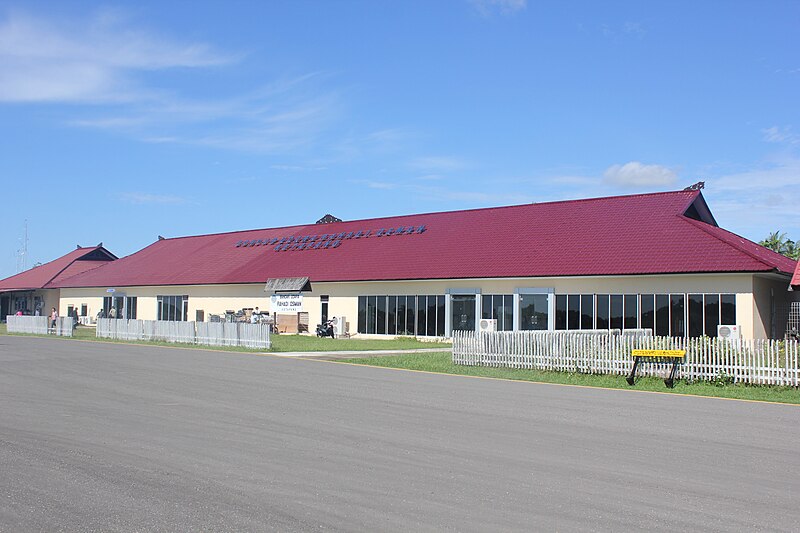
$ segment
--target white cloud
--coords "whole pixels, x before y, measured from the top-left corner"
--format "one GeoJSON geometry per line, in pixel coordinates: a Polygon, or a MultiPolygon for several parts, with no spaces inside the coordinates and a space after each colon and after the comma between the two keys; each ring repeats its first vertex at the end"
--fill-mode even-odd
{"type": "Polygon", "coordinates": [[[800,215],[797,210],[800,205],[800,159],[792,157],[784,157],[745,171],[707,179],[704,193],[717,220],[721,226],[743,236],[756,241],[765,238],[769,232],[781,230],[794,240],[800,239],[800,215]]]}
{"type": "Polygon", "coordinates": [[[499,13],[503,15],[510,15],[525,9],[527,6],[527,0],[470,0],[470,3],[477,12],[484,16],[488,16],[495,13],[499,13]]]}
{"type": "Polygon", "coordinates": [[[151,91],[141,86],[135,76],[135,72],[177,68],[190,68],[216,66],[235,60],[215,52],[207,45],[200,43],[176,43],[125,25],[123,20],[106,12],[95,15],[79,23],[53,22],[42,18],[15,13],[0,22],[0,102],[59,102],[90,103],[138,100],[152,96],[151,91]]]}
{"type": "Polygon", "coordinates": [[[121,193],[120,198],[124,201],[133,204],[146,204],[169,205],[180,205],[190,203],[188,199],[177,196],[152,194],[136,192],[130,192],[128,193],[121,193]]]}
{"type": "Polygon", "coordinates": [[[773,126],[762,130],[764,136],[763,139],[768,142],[775,143],[794,145],[800,144],[800,135],[793,133],[790,126],[785,126],[781,127],[777,126],[773,126]]]}
{"type": "Polygon", "coordinates": [[[613,165],[606,170],[603,176],[608,183],[618,186],[632,188],[647,187],[661,187],[674,185],[677,180],[677,174],[672,170],[666,167],[659,165],[646,165],[636,161],[632,161],[621,165],[613,165]]]}

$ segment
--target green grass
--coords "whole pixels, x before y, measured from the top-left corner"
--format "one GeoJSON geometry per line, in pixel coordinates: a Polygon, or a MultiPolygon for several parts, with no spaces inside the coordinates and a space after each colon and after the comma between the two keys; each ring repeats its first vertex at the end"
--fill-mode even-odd
{"type": "Polygon", "coordinates": [[[341,339],[321,338],[314,336],[292,335],[281,334],[272,336],[272,352],[296,352],[337,351],[365,350],[363,351],[386,350],[432,349],[439,348],[445,350],[451,349],[451,343],[433,342],[423,342],[413,338],[400,337],[392,339],[365,339],[353,338],[341,339]]]}
{"type": "MultiPolygon", "coordinates": [[[[441,343],[423,342],[413,338],[379,339],[360,339],[356,338],[344,339],[319,338],[315,336],[291,335],[284,334],[271,336],[272,345],[271,352],[302,352],[399,350],[430,348],[449,349],[451,345],[447,343],[441,343]]],[[[173,343],[153,341],[115,341],[108,339],[98,339],[94,328],[86,327],[78,327],[75,331],[73,337],[56,337],[59,339],[68,340],[72,339],[111,342],[188,347],[240,352],[264,352],[264,350],[235,347],[213,347],[182,343],[173,343]]],[[[0,324],[0,335],[8,334],[6,324],[0,324]]]]}
{"type": "Polygon", "coordinates": [[[637,378],[634,386],[628,386],[623,376],[598,375],[545,371],[464,366],[452,364],[450,352],[437,352],[435,353],[408,354],[395,356],[349,359],[344,362],[349,363],[450,374],[536,382],[636,390],[651,391],[712,397],[800,404],[800,390],[786,387],[732,385],[717,386],[706,382],[689,383],[680,380],[676,381],[674,390],[666,388],[662,379],[654,378],[637,378]]]}

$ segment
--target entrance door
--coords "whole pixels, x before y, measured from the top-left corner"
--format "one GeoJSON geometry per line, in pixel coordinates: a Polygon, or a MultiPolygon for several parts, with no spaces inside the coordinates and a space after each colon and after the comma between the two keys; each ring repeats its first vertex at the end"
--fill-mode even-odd
{"type": "Polygon", "coordinates": [[[476,295],[451,295],[451,323],[453,331],[460,330],[475,331],[476,327],[476,295]]]}

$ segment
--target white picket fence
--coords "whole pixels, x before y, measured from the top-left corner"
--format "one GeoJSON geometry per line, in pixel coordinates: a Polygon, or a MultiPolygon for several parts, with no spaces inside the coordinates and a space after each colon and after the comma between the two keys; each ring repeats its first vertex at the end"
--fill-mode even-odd
{"type": "MultiPolygon", "coordinates": [[[[797,387],[800,381],[799,341],[753,340],[733,340],[702,338],[692,339],[669,337],[631,337],[620,335],[571,333],[567,332],[503,332],[479,333],[456,331],[453,336],[452,363],[463,365],[533,369],[598,374],[626,375],[630,373],[634,360],[631,354],[633,349],[675,349],[686,350],[686,357],[678,369],[677,378],[692,381],[714,381],[723,379],[738,383],[797,387]]],[[[662,362],[640,360],[636,375],[665,377],[671,368],[662,362]]]]}
{"type": "Polygon", "coordinates": [[[59,317],[56,321],[55,328],[50,327],[51,323],[51,319],[46,316],[24,316],[8,315],[6,319],[8,333],[39,334],[45,335],[48,334],[71,337],[73,336],[73,327],[74,323],[72,317],[59,317]]]}
{"type": "Polygon", "coordinates": [[[96,337],[103,338],[126,340],[159,341],[214,346],[235,346],[259,349],[269,349],[271,345],[269,324],[192,322],[180,321],[160,321],[104,318],[97,321],[96,337]]]}

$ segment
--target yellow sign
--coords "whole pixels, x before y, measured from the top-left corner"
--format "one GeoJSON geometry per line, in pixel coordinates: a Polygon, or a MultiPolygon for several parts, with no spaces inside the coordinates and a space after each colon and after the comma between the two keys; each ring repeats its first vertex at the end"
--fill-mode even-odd
{"type": "Polygon", "coordinates": [[[632,357],[670,358],[684,358],[686,353],[685,350],[636,350],[632,350],[632,357]]]}

